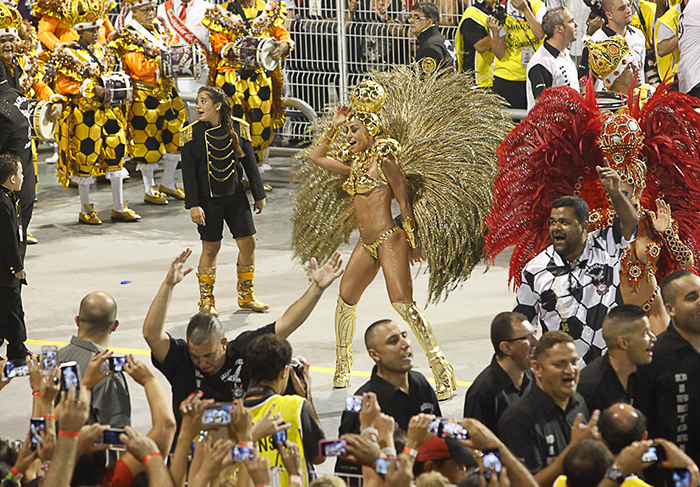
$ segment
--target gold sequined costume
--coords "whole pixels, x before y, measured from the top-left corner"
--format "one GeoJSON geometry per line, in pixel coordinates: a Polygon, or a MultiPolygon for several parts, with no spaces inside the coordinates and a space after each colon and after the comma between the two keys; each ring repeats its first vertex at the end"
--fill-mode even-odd
{"type": "Polygon", "coordinates": [[[212,61],[216,63],[216,69],[213,74],[215,86],[222,88],[230,98],[234,116],[245,119],[251,126],[252,143],[259,164],[261,164],[263,150],[271,145],[274,135],[272,130],[282,126],[284,122],[284,110],[276,109],[281,103],[282,79],[279,65],[274,71],[268,72],[256,65],[246,66],[240,59],[232,60],[229,55],[236,42],[245,37],[274,38],[289,45],[290,52],[294,45],[289,33],[284,27],[287,11],[284,2],[253,0],[253,6],[241,8],[250,25],[250,29],[234,7],[233,0],[208,11],[201,23],[210,31],[211,52],[219,58],[212,61]]]}
{"type": "MultiPolygon", "coordinates": [[[[369,75],[387,93],[384,104],[369,110],[365,99],[361,111],[352,113],[372,133],[377,134],[381,125],[381,135],[366,152],[351,155],[341,136],[327,144],[335,159],[352,165],[349,176],[331,173],[314,164],[310,159],[311,147],[296,156],[296,171],[292,181],[300,184],[294,196],[293,243],[295,257],[302,263],[313,257],[324,261],[342,243],[347,243],[357,224],[353,196],[388,186],[381,162],[385,156],[395,159],[406,177],[414,219],[404,218],[403,229],[389,228],[386,232],[399,233],[408,240],[409,246],[415,248],[419,242],[427,261],[430,274],[428,301],[437,302],[468,277],[482,256],[482,226],[490,204],[497,160],[496,147],[513,126],[499,98],[489,92],[475,88],[471,79],[463,74],[441,71],[426,75],[409,67],[393,67],[388,71],[369,75]],[[378,179],[369,174],[371,162],[376,159],[378,179]]],[[[415,333],[428,358],[435,377],[438,399],[446,399],[453,394],[456,387],[453,371],[440,349],[430,324],[415,303],[392,302],[394,308],[415,333]]],[[[355,329],[355,305],[350,305],[339,295],[336,311],[336,374],[333,385],[346,386],[352,363],[352,341],[355,329]]],[[[385,233],[364,248],[371,257],[396,237],[385,233]]],[[[327,115],[312,127],[317,130],[328,125],[332,115],[327,115]]],[[[323,132],[316,140],[321,144],[326,136],[323,132]]]]}

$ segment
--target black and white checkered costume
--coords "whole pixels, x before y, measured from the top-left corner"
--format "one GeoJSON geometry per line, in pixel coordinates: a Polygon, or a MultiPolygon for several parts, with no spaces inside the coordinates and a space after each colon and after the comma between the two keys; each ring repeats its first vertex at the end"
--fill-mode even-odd
{"type": "Polygon", "coordinates": [[[606,346],[602,336],[602,323],[609,310],[623,303],[619,289],[620,279],[620,259],[623,251],[629,243],[622,235],[619,219],[615,217],[612,225],[593,231],[589,235],[583,252],[575,262],[564,261],[551,245],[529,262],[524,268],[513,311],[523,313],[534,324],[541,323],[543,331],[561,330],[573,336],[580,359],[579,363],[582,367],[599,357],[606,346]]]}

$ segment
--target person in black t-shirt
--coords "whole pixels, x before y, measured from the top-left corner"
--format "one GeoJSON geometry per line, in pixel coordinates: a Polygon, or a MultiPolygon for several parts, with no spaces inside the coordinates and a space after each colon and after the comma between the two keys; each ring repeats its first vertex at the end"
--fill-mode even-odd
{"type": "Polygon", "coordinates": [[[641,307],[633,305],[621,305],[611,310],[603,322],[603,334],[608,350],[607,354],[596,359],[581,371],[578,392],[584,397],[589,411],[597,410],[601,411],[618,402],[632,404],[634,373],[639,366],[651,363],[654,345],[656,338],[652,332],[650,322],[645,312],[641,307]]]}
{"type": "Polygon", "coordinates": [[[219,319],[208,313],[199,313],[193,317],[187,327],[186,340],[174,338],[163,330],[168,306],[175,286],[194,268],[185,268],[185,262],[193,251],[186,249],[173,261],[167,276],[151,305],[143,327],[143,335],[152,351],[152,364],[165,375],[172,387],[172,405],[179,425],[181,419],[179,408],[180,403],[192,393],[203,391],[202,398],[228,402],[243,397],[249,384],[249,376],[244,364],[245,351],[249,342],[261,335],[273,333],[282,338],[286,338],[303,323],[312,311],[326,288],[342,274],[340,254],[335,252],[325,265],[318,269],[315,259],[311,261],[313,282],[303,296],[287,309],[283,316],[274,322],[256,330],[244,332],[230,342],[226,339],[219,319]]]}
{"type": "MultiPolygon", "coordinates": [[[[394,418],[397,428],[407,431],[410,419],[417,414],[423,413],[441,416],[441,412],[435,392],[422,374],[413,370],[413,358],[411,344],[406,332],[396,322],[386,319],[374,323],[365,331],[365,344],[371,358],[375,361],[370,380],[356,391],[354,395],[361,396],[366,392],[374,392],[382,412],[394,418]]],[[[343,411],[338,436],[348,433],[361,433],[359,415],[354,412],[343,411]]],[[[339,458],[336,464],[336,472],[349,473],[361,473],[360,467],[339,458]]]]}
{"type": "Polygon", "coordinates": [[[572,337],[560,330],[543,333],[535,350],[532,363],[536,382],[527,394],[507,408],[500,420],[498,430],[499,437],[515,456],[522,461],[541,486],[552,485],[557,477],[563,473],[564,457],[581,438],[598,436],[596,427],[598,412],[594,412],[589,421],[589,414],[582,396],[576,392],[579,375],[578,353],[572,337]]]}
{"type": "Polygon", "coordinates": [[[531,362],[537,341],[533,327],[523,314],[511,312],[502,312],[495,317],[491,325],[491,339],[495,352],[490,365],[480,373],[468,390],[465,398],[464,417],[477,419],[494,432],[497,431],[499,419],[508,406],[527,393],[534,382],[534,375],[531,368],[531,362]]]}

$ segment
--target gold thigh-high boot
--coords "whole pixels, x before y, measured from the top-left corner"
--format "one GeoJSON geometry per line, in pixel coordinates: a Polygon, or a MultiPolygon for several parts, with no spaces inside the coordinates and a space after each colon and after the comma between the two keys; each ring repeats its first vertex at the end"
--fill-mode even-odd
{"type": "Polygon", "coordinates": [[[215,316],[218,316],[218,312],[215,307],[215,301],[213,293],[214,286],[216,279],[216,267],[202,267],[198,267],[197,277],[199,282],[200,298],[198,304],[200,312],[208,312],[215,316]]]}
{"type": "Polygon", "coordinates": [[[450,398],[457,389],[453,368],[444,356],[438,345],[431,326],[414,302],[410,304],[400,303],[392,303],[392,305],[403,319],[411,328],[425,352],[428,358],[430,366],[434,376],[436,384],[436,395],[439,400],[444,400],[450,398]]]}
{"type": "Polygon", "coordinates": [[[253,292],[254,280],[254,265],[246,266],[237,265],[237,272],[238,282],[237,286],[238,296],[238,304],[240,308],[254,310],[252,311],[261,312],[267,310],[270,305],[258,301],[253,292]]]}
{"type": "Polygon", "coordinates": [[[343,388],[347,387],[353,362],[352,343],[356,327],[356,315],[355,313],[357,305],[349,305],[338,295],[337,305],[335,315],[336,353],[336,367],[333,380],[334,387],[339,388],[343,388]]]}

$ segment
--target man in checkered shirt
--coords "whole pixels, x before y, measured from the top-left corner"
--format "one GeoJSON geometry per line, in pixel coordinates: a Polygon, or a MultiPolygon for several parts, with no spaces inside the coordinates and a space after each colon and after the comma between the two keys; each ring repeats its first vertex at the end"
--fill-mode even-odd
{"type": "Polygon", "coordinates": [[[563,196],[554,202],[549,221],[549,232],[552,244],[528,263],[523,271],[513,311],[522,313],[534,324],[539,321],[543,331],[561,330],[571,335],[574,339],[582,367],[599,357],[606,346],[602,336],[602,323],[609,310],[623,302],[619,291],[620,277],[620,258],[625,247],[635,238],[638,220],[637,212],[627,197],[620,189],[620,175],[606,163],[604,167],[597,166],[600,183],[612,201],[616,215],[613,224],[588,234],[588,219],[589,209],[586,201],[574,196],[563,196]]]}

